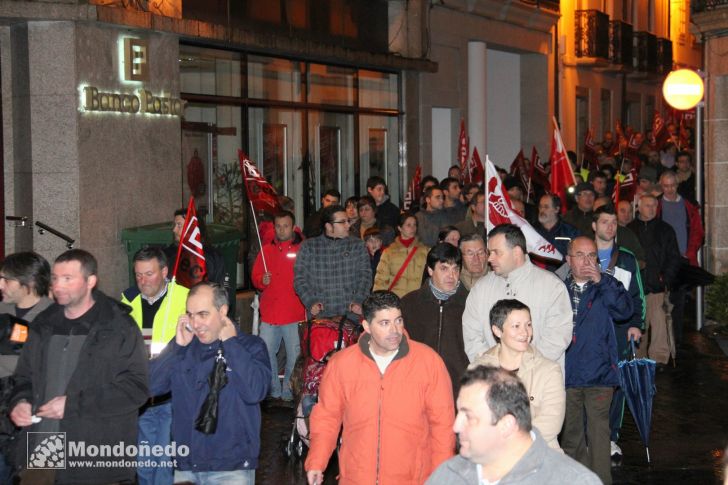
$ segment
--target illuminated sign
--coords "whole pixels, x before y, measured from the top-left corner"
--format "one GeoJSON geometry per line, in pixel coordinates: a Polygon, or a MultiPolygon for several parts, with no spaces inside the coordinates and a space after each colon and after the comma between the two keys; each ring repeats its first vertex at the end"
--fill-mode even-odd
{"type": "Polygon", "coordinates": [[[124,80],[129,81],[149,81],[149,56],[148,41],[129,37],[123,39],[123,43],[124,47],[123,52],[124,80]]]}
{"type": "Polygon", "coordinates": [[[139,114],[183,116],[185,102],[182,99],[155,95],[147,89],[140,89],[132,93],[122,93],[104,92],[93,86],[83,86],[82,91],[82,110],[88,112],[109,112],[139,114]]]}
{"type": "Polygon", "coordinates": [[[148,40],[129,37],[120,37],[118,43],[118,62],[120,83],[128,87],[129,91],[121,92],[113,90],[102,90],[95,86],[83,84],[79,87],[80,95],[80,112],[139,114],[182,117],[184,113],[185,101],[179,98],[164,95],[164,93],[154,93],[144,87],[143,82],[149,81],[150,73],[150,58],[148,40]],[[140,86],[131,91],[133,85],[140,86]]]}

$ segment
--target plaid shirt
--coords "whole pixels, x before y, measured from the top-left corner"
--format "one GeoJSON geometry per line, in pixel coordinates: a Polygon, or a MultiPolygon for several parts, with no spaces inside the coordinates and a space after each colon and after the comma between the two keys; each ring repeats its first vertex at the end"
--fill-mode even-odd
{"type": "Polygon", "coordinates": [[[294,269],[294,288],[307,310],[315,303],[320,302],[324,305],[323,312],[316,317],[329,317],[347,314],[351,303],[361,304],[369,294],[372,280],[370,260],[364,241],[349,237],[341,239],[335,239],[322,235],[304,241],[299,250],[294,269]]]}
{"type": "Polygon", "coordinates": [[[575,323],[576,321],[581,297],[593,283],[592,281],[588,281],[584,284],[580,286],[574,279],[572,274],[570,273],[567,280],[567,283],[572,291],[571,301],[572,305],[573,317],[575,323]]]}

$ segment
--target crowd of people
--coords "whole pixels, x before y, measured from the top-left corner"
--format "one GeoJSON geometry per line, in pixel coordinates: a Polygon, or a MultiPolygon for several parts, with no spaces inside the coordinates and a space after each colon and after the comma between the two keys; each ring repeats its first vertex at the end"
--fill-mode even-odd
{"type": "MultiPolygon", "coordinates": [[[[616,370],[617,361],[626,357],[632,339],[640,351],[664,367],[680,348],[686,289],[677,284],[682,266],[696,265],[704,231],[692,188],[690,152],[644,153],[634,190],[624,191],[624,162],[619,166],[606,148],[609,138],[605,136],[604,149],[593,168],[572,164],[579,177],[570,206],[537,184],[525,186],[517,173],[501,173],[512,207],[564,255],[564,260],[546,260],[529,254],[525,233],[515,224],[501,224],[487,231],[486,192],[476,184],[462,184],[458,165],[441,181],[426,175],[420,185],[422,196],[404,212],[388,199],[386,182],[378,176],[367,180],[367,195],[343,201],[336,189],[325,192],[319,209],[298,227],[290,203],[261,228],[261,243],[251,258],[251,280],[259,294],[260,326],[256,336],[242,333],[235,321],[225,276],[211,247],[207,280],[186,289],[168,278],[176,256],[174,248],[143,247],[132,259],[136,284],[114,299],[99,292],[97,259],[83,249],[70,249],[50,264],[34,252],[8,255],[0,268],[4,321],[11,344],[0,357],[7,418],[0,429],[0,483],[14,478],[21,483],[254,484],[260,446],[261,401],[301,401],[309,411],[309,448],[305,466],[309,485],[319,485],[336,450],[340,483],[422,484],[539,483],[611,483],[611,456],[621,453],[618,443],[625,405],[616,370]],[[327,362],[316,394],[298,395],[294,365],[301,352],[299,328],[304,322],[343,318],[363,328],[357,343],[336,352],[327,362]],[[61,433],[78,456],[66,454],[64,467],[55,467],[47,439],[61,433]],[[81,452],[121,443],[117,456],[81,452]],[[25,328],[27,339],[15,340],[17,324],[25,328]],[[67,466],[74,457],[84,461],[81,466],[67,466]],[[285,346],[285,364],[276,357],[285,346]]],[[[175,225],[176,245],[182,228],[175,225]]]]}

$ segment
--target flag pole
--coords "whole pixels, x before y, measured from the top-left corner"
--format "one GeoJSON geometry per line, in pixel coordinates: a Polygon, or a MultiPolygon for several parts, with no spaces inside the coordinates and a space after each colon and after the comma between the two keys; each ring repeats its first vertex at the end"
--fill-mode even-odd
{"type": "Polygon", "coordinates": [[[257,219],[252,200],[248,197],[254,221],[255,229],[260,248],[260,253],[264,267],[265,272],[268,273],[267,263],[264,254],[261,237],[260,236],[258,224],[257,219]]]}
{"type": "MultiPolygon", "coordinates": [[[[487,238],[489,231],[489,212],[490,208],[489,199],[489,184],[487,176],[487,168],[489,163],[492,163],[489,158],[489,156],[486,152],[486,165],[484,168],[484,180],[485,206],[484,223],[486,239],[486,247],[487,245],[487,238]]],[[[495,176],[498,176],[497,171],[495,176]]]]}
{"type": "Polygon", "coordinates": [[[191,215],[190,207],[194,207],[194,196],[191,196],[189,201],[184,223],[183,226],[182,232],[180,235],[180,240],[178,244],[178,249],[174,268],[172,274],[173,281],[176,277],[176,273],[179,265],[182,247],[182,243],[183,237],[186,232],[188,225],[190,221],[190,213],[191,215]]]}

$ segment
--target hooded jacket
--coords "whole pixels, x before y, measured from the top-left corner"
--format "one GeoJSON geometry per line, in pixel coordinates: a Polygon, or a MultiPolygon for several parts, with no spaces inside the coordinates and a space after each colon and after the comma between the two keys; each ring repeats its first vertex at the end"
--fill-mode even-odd
{"type": "MultiPolygon", "coordinates": [[[[64,417],[60,421],[60,432],[66,432],[67,441],[83,442],[87,445],[116,445],[122,442],[128,445],[137,443],[137,420],[139,407],[149,398],[147,368],[147,357],[141,333],[137,325],[129,315],[129,307],[110,298],[99,291],[93,291],[98,321],[92,323],[80,352],[76,368],[67,384],[64,417]]],[[[44,403],[40,402],[46,385],[46,357],[54,325],[64,319],[64,306],[54,304],[36,317],[29,331],[29,337],[21,355],[15,374],[16,384],[11,397],[11,410],[21,399],[30,402],[34,410],[44,403]]],[[[117,482],[135,479],[135,468],[99,467],[93,466],[57,470],[57,483],[71,483],[76,484],[117,482]]],[[[88,457],[78,457],[83,460],[108,460],[108,457],[88,457]]],[[[26,430],[34,431],[32,426],[26,430]]]]}
{"type": "Polygon", "coordinates": [[[293,238],[287,241],[281,242],[276,239],[272,242],[263,246],[263,250],[256,258],[252,271],[251,279],[254,286],[261,291],[260,302],[261,321],[273,325],[282,325],[302,321],[306,319],[305,309],[293,286],[294,276],[294,267],[302,239],[298,234],[294,233],[293,238]],[[272,275],[269,285],[263,284],[263,277],[265,273],[265,266],[262,261],[264,256],[268,271],[272,275]]]}
{"type": "Polygon", "coordinates": [[[418,485],[423,483],[436,467],[453,455],[456,438],[453,431],[454,409],[450,379],[441,358],[427,346],[403,337],[398,352],[382,375],[369,350],[370,334],[364,334],[356,345],[337,353],[328,363],[321,384],[318,403],[314,406],[310,420],[310,432],[311,444],[305,464],[305,470],[325,470],[328,460],[337,444],[340,430],[343,425],[339,455],[340,484],[418,485]]]}

